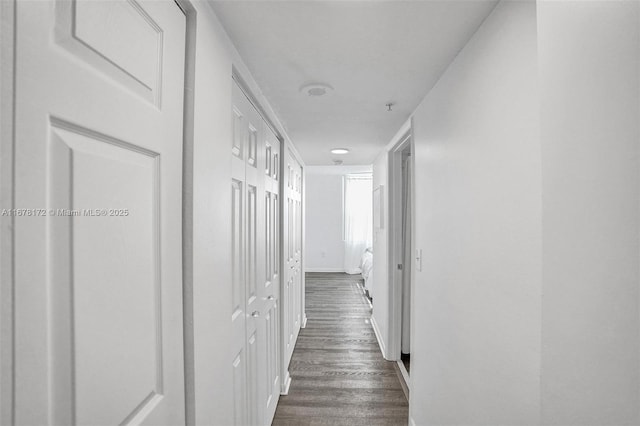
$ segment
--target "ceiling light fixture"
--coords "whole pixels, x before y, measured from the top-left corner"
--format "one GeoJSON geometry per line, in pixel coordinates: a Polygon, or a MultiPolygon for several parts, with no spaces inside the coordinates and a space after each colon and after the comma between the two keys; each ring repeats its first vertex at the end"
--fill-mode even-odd
{"type": "Polygon", "coordinates": [[[349,149],[343,148],[335,148],[331,150],[331,153],[334,154],[342,155],[347,154],[350,152],[349,149]]]}
{"type": "Polygon", "coordinates": [[[318,97],[323,96],[334,90],[330,85],[323,83],[313,83],[305,85],[300,88],[300,92],[305,94],[311,97],[318,97]]]}

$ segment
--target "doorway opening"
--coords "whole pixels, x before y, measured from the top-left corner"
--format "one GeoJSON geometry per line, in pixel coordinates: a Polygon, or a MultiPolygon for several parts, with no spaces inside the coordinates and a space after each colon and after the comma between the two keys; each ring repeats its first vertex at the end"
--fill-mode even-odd
{"type": "Polygon", "coordinates": [[[389,159],[390,179],[390,246],[391,250],[390,257],[393,268],[391,272],[391,278],[393,286],[392,310],[391,345],[393,359],[398,362],[398,366],[408,388],[410,389],[411,331],[412,304],[411,297],[413,253],[411,236],[413,225],[412,201],[413,187],[413,166],[412,147],[410,131],[408,131],[391,151],[389,159]]]}
{"type": "Polygon", "coordinates": [[[343,192],[344,198],[343,207],[344,272],[351,275],[359,275],[362,280],[362,290],[370,305],[373,297],[372,284],[373,253],[372,244],[373,215],[372,198],[372,173],[350,173],[343,176],[343,192]]]}

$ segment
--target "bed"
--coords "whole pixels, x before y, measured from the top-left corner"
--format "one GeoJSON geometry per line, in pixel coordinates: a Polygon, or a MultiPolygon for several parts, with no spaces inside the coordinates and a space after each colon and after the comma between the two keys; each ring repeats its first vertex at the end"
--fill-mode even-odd
{"type": "Polygon", "coordinates": [[[361,260],[361,274],[364,281],[364,287],[370,297],[373,298],[372,283],[373,285],[373,249],[370,247],[368,247],[363,254],[361,260]]]}

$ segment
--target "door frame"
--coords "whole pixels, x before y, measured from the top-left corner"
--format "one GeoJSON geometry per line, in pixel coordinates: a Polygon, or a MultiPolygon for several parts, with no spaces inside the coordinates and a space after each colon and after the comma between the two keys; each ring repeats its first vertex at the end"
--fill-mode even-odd
{"type": "MultiPolygon", "coordinates": [[[[306,209],[305,205],[306,193],[305,189],[306,181],[306,166],[296,148],[290,140],[286,139],[282,141],[281,150],[280,169],[282,178],[280,181],[281,204],[280,205],[280,257],[282,276],[280,282],[280,293],[282,297],[286,290],[285,286],[284,273],[287,267],[287,262],[285,250],[285,215],[289,211],[285,208],[286,196],[286,187],[284,171],[286,167],[286,152],[290,152],[301,167],[301,234],[301,246],[300,250],[301,264],[300,274],[301,286],[300,290],[301,328],[306,328],[307,321],[305,299],[306,285],[305,274],[306,268],[305,257],[305,215],[306,209]]],[[[284,342],[284,311],[281,311],[280,320],[280,347],[281,385],[281,395],[288,395],[291,379],[288,367],[289,363],[284,342]]]]}
{"type": "Polygon", "coordinates": [[[185,392],[185,426],[196,425],[195,392],[195,357],[194,314],[193,268],[194,260],[193,246],[194,186],[194,156],[195,90],[196,68],[196,37],[197,13],[195,8],[190,0],[174,0],[186,17],[184,89],[183,124],[182,205],[182,253],[183,325],[183,349],[185,392]]]}
{"type": "MultiPolygon", "coordinates": [[[[411,147],[412,153],[414,149],[411,121],[408,121],[399,134],[401,135],[388,153],[389,221],[388,247],[389,317],[389,349],[387,355],[389,360],[398,362],[400,369],[404,369],[401,360],[402,313],[402,274],[398,266],[404,263],[403,254],[402,227],[402,153],[407,147],[411,147]]],[[[415,274],[412,274],[411,286],[413,290],[415,274]]],[[[413,223],[415,214],[412,206],[411,217],[413,223]]],[[[410,161],[413,165],[415,159],[412,154],[410,161]]],[[[410,390],[410,381],[405,378],[410,390]]],[[[412,240],[412,253],[414,243],[412,240]]],[[[415,192],[413,185],[411,190],[415,192]]]]}
{"type": "MultiPolygon", "coordinates": [[[[15,117],[15,38],[16,0],[0,1],[0,61],[3,65],[0,70],[0,209],[14,209],[14,151],[15,137],[14,133],[15,117]]],[[[0,424],[14,424],[14,364],[13,305],[14,297],[13,254],[14,246],[13,228],[14,220],[11,215],[0,215],[0,343],[0,412],[0,424]]]]}

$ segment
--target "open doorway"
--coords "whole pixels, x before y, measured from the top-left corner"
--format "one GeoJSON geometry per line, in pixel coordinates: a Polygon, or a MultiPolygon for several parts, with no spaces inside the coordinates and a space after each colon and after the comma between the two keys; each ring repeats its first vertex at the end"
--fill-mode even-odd
{"type": "Polygon", "coordinates": [[[373,221],[372,216],[372,175],[369,171],[365,173],[351,173],[344,175],[343,180],[344,207],[343,218],[344,264],[345,273],[359,276],[362,282],[362,290],[370,305],[373,299],[372,282],[373,257],[372,240],[373,221]]]}
{"type": "Polygon", "coordinates": [[[410,389],[411,353],[411,310],[412,254],[412,226],[413,165],[411,135],[408,131],[391,151],[389,159],[390,179],[390,241],[391,250],[390,257],[393,267],[392,277],[394,293],[392,300],[391,347],[393,358],[398,361],[398,366],[408,388],[410,389]]]}
{"type": "Polygon", "coordinates": [[[305,244],[307,255],[305,270],[310,273],[338,273],[347,274],[360,281],[369,295],[374,295],[362,261],[372,249],[372,166],[365,166],[307,166],[306,171],[306,189],[307,193],[305,214],[306,240],[305,244]]]}
{"type": "Polygon", "coordinates": [[[411,223],[412,219],[411,198],[412,183],[411,174],[412,170],[411,165],[411,146],[409,145],[401,152],[402,162],[402,202],[401,227],[402,267],[401,272],[402,276],[401,321],[401,357],[402,365],[409,376],[410,372],[410,362],[411,344],[410,340],[411,330],[411,277],[412,253],[411,246],[412,242],[411,237],[412,228],[411,223]]]}

